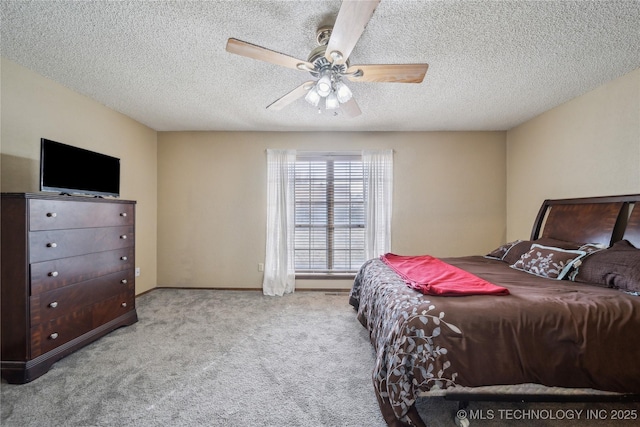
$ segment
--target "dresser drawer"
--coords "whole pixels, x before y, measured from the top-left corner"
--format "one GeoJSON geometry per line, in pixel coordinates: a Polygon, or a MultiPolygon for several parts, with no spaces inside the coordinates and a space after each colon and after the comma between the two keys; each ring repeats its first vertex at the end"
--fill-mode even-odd
{"type": "Polygon", "coordinates": [[[94,279],[78,283],[31,297],[31,327],[49,321],[58,317],[69,315],[78,309],[109,298],[126,291],[134,292],[134,279],[131,269],[111,274],[94,279]]]}
{"type": "Polygon", "coordinates": [[[95,304],[93,307],[93,328],[97,327],[114,319],[130,311],[135,309],[135,300],[134,293],[130,292],[124,292],[116,296],[95,304]]]}
{"type": "Polygon", "coordinates": [[[29,243],[31,262],[37,262],[74,256],[127,247],[134,246],[134,226],[126,226],[122,227],[109,227],[29,232],[29,243]]]}
{"type": "Polygon", "coordinates": [[[92,312],[91,307],[87,307],[66,316],[59,317],[49,322],[31,328],[31,357],[34,358],[92,330],[92,312]]]}
{"type": "Polygon", "coordinates": [[[30,231],[45,230],[115,226],[134,225],[134,205],[123,203],[109,203],[50,200],[29,200],[30,231]]]}
{"type": "Polygon", "coordinates": [[[134,270],[134,246],[110,251],[100,252],[73,257],[35,263],[30,265],[30,278],[31,286],[30,295],[35,295],[79,282],[95,278],[107,274],[125,270],[134,270]]]}

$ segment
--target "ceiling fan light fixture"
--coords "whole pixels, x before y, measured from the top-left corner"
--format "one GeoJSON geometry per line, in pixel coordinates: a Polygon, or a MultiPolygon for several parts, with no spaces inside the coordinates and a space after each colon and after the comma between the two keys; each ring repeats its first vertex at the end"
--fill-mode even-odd
{"type": "Polygon", "coordinates": [[[319,105],[319,102],[321,98],[316,88],[316,86],[315,86],[310,89],[305,97],[305,100],[312,105],[316,107],[319,105]]]}
{"type": "Polygon", "coordinates": [[[318,94],[322,97],[327,97],[332,91],[332,79],[330,73],[325,73],[318,81],[316,85],[316,89],[318,94]]]}
{"type": "Polygon", "coordinates": [[[340,103],[337,96],[335,92],[332,92],[326,97],[325,102],[325,108],[328,110],[336,109],[339,108],[340,103]]]}
{"type": "Polygon", "coordinates": [[[352,97],[352,93],[350,89],[349,89],[347,85],[340,81],[338,81],[335,86],[335,93],[340,104],[341,103],[345,103],[349,101],[352,97]]]}

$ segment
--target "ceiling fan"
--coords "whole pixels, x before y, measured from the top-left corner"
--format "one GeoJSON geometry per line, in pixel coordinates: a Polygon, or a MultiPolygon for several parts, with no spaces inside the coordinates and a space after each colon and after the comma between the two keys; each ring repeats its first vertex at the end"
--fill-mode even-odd
{"type": "Polygon", "coordinates": [[[321,101],[327,110],[342,110],[347,117],[354,117],[360,115],[361,111],[350,90],[343,80],[347,79],[354,82],[383,82],[416,83],[422,82],[428,68],[428,64],[389,64],[367,65],[350,65],[348,59],[351,53],[380,1],[343,0],[342,4],[333,27],[325,25],[317,30],[318,46],[312,50],[306,61],[302,60],[250,43],[233,38],[228,39],[226,50],[231,53],[311,73],[314,79],[303,83],[268,106],[268,110],[280,110],[303,96],[305,100],[321,110],[321,101]]]}

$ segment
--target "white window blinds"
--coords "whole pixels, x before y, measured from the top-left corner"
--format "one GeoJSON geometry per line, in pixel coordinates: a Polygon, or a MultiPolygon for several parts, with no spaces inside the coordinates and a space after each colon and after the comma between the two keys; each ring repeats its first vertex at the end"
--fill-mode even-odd
{"type": "Polygon", "coordinates": [[[299,273],[349,273],[356,272],[365,260],[364,248],[365,244],[365,206],[362,158],[360,154],[297,153],[295,167],[295,231],[294,246],[295,270],[299,273]]]}

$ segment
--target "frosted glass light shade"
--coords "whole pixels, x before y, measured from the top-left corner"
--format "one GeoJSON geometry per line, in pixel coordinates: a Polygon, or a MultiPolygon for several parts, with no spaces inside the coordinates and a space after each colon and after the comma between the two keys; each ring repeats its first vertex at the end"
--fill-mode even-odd
{"type": "Polygon", "coordinates": [[[332,84],[330,75],[326,74],[325,75],[321,77],[318,81],[316,85],[317,92],[321,97],[325,97],[329,95],[331,93],[332,89],[332,84]]]}
{"type": "Polygon", "coordinates": [[[316,107],[318,106],[321,97],[320,96],[315,86],[310,89],[305,97],[305,100],[312,105],[316,107]]]}
{"type": "Polygon", "coordinates": [[[327,110],[332,109],[337,109],[339,106],[339,101],[337,96],[335,92],[331,92],[326,98],[325,103],[325,107],[327,110]]]}
{"type": "Polygon", "coordinates": [[[343,83],[339,81],[339,82],[336,83],[336,90],[335,90],[337,98],[340,103],[344,103],[349,101],[352,97],[352,93],[350,89],[343,83]]]}

